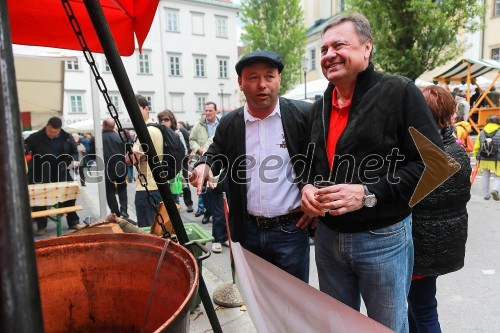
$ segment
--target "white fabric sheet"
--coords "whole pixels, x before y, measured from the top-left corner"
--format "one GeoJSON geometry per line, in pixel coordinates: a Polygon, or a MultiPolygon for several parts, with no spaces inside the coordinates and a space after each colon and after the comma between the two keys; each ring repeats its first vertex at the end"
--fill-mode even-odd
{"type": "Polygon", "coordinates": [[[241,247],[239,243],[230,242],[234,259],[236,275],[236,283],[248,309],[251,318],[256,328],[259,333],[274,333],[278,332],[301,333],[333,332],[338,333],[379,333],[394,332],[389,329],[296,278],[241,247]]]}

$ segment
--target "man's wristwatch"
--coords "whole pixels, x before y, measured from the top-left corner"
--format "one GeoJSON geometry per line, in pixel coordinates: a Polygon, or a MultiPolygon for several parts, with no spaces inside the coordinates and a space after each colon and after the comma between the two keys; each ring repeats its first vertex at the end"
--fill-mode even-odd
{"type": "Polygon", "coordinates": [[[366,185],[363,185],[365,194],[362,200],[363,206],[370,208],[370,207],[374,207],[377,203],[377,199],[375,195],[369,191],[366,185]]]}

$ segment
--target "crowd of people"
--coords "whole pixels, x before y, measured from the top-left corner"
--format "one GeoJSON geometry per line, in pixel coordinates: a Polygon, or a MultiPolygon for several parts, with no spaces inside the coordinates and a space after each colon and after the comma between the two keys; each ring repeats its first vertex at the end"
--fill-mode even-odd
{"type": "MultiPolygon", "coordinates": [[[[185,157],[177,177],[183,184],[173,194],[178,205],[182,194],[186,210],[206,224],[212,219],[213,252],[220,253],[230,237],[248,250],[305,282],[309,281],[310,249],[309,237],[313,237],[320,290],[359,312],[362,298],[369,317],[397,332],[441,332],[437,311],[436,282],[438,277],[461,269],[464,265],[468,225],[467,203],[471,196],[471,156],[475,157],[478,171],[483,175],[482,192],[485,200],[500,200],[500,118],[496,115],[490,117],[474,143],[466,113],[458,107],[453,94],[439,86],[419,88],[409,78],[378,72],[372,61],[373,51],[372,30],[369,22],[362,14],[346,13],[335,16],[323,29],[321,43],[321,68],[329,83],[323,96],[312,104],[279,97],[281,74],[287,65],[274,51],[262,50],[249,53],[240,58],[235,67],[239,86],[247,101],[243,106],[219,119],[214,101],[204,104],[204,115],[191,131],[169,110],[159,112],[156,119],[152,119],[147,99],[140,95],[135,96],[156,152],[164,152],[165,141],[162,125],[174,133],[183,144],[185,157]],[[461,168],[412,208],[409,203],[425,167],[409,129],[415,129],[459,164],[461,168]],[[222,192],[228,192],[230,236],[227,234],[222,192]],[[194,210],[190,184],[197,190],[198,206],[194,210]],[[319,186],[317,181],[328,181],[328,186],[319,186]]],[[[128,137],[133,143],[134,158],[130,159],[111,119],[103,121],[104,160],[106,167],[106,196],[110,211],[128,219],[126,182],[136,178],[135,207],[138,227],[150,227],[156,217],[150,198],[157,205],[162,199],[139,140],[128,137]],[[147,181],[148,191],[128,168],[136,163],[147,181]]],[[[82,162],[92,149],[86,139],[62,131],[60,118],[51,118],[45,128],[26,139],[26,152],[32,157],[28,165],[28,175],[33,182],[70,181],[69,165],[85,187],[84,170],[88,162],[72,163],[69,155],[82,162]],[[46,161],[64,169],[51,168],[54,173],[42,173],[40,156],[66,156],[46,161]]],[[[79,229],[79,216],[72,212],[67,219],[69,228],[79,229]]],[[[39,219],[37,235],[42,235],[46,229],[46,220],[39,219]]],[[[488,100],[499,105],[493,93],[488,100]]]]}

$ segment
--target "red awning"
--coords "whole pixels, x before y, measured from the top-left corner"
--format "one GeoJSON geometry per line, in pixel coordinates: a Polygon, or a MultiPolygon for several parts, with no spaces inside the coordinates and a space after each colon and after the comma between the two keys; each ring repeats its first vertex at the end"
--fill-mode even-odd
{"type": "MultiPolygon", "coordinates": [[[[17,44],[54,47],[59,48],[81,50],[81,48],[60,0],[6,0],[9,13],[12,38],[12,42],[17,44]]],[[[136,45],[134,35],[137,39],[137,44],[140,50],[150,28],[160,0],[100,0],[101,5],[116,43],[119,53],[124,56],[128,56],[134,53],[136,45]]],[[[76,18],[79,23],[88,46],[94,52],[103,52],[82,0],[70,0],[76,18]]]]}

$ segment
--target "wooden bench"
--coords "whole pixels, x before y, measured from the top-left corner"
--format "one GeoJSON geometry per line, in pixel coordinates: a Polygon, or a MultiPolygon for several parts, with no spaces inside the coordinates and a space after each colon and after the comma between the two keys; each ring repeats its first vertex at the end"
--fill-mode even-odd
{"type": "Polygon", "coordinates": [[[82,206],[59,207],[58,205],[62,202],[66,202],[70,200],[76,200],[79,192],[79,187],[78,182],[72,181],[68,182],[39,183],[28,185],[28,189],[31,207],[41,207],[43,210],[32,212],[32,218],[47,217],[57,225],[57,236],[62,236],[62,230],[61,217],[69,213],[82,210],[82,206]]]}
{"type": "Polygon", "coordinates": [[[67,214],[71,212],[75,212],[83,209],[83,207],[79,205],[75,206],[58,208],[55,208],[44,210],[33,212],[31,214],[32,218],[47,217],[56,223],[57,227],[57,236],[62,236],[62,225],[61,218],[67,214]],[[56,217],[51,217],[54,216],[56,217]]]}

